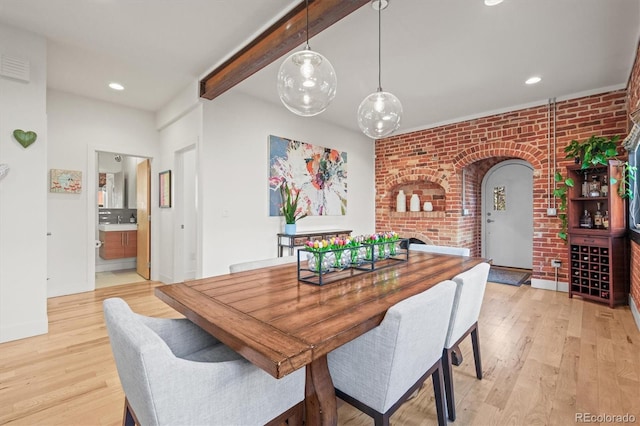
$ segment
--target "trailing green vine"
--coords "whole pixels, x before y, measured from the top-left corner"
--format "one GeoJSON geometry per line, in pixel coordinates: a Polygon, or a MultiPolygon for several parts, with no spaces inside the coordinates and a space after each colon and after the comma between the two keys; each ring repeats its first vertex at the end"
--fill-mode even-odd
{"type": "MultiPolygon", "coordinates": [[[[627,162],[623,162],[620,166],[622,179],[618,188],[618,194],[621,198],[625,198],[631,200],[634,195],[632,189],[631,181],[635,180],[637,170],[637,166],[632,166],[627,162]]],[[[611,178],[611,185],[615,184],[618,181],[614,178],[611,178]]]]}
{"type": "Polygon", "coordinates": [[[562,174],[557,170],[554,178],[557,185],[554,191],[554,196],[560,199],[560,203],[558,209],[561,213],[557,214],[561,222],[561,229],[558,235],[563,240],[567,241],[567,233],[568,221],[566,212],[567,206],[567,196],[568,188],[572,188],[574,185],[574,180],[571,178],[564,178],[562,174]]]}

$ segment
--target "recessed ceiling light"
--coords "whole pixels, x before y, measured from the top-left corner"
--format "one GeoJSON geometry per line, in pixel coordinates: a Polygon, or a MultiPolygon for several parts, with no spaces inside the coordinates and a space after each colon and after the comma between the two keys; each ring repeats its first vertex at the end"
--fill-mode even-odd
{"type": "Polygon", "coordinates": [[[528,85],[532,85],[538,83],[542,80],[541,77],[537,76],[533,76],[526,80],[525,83],[528,85]]]}
{"type": "Polygon", "coordinates": [[[488,6],[494,6],[503,2],[503,0],[484,0],[484,4],[488,6]]]}
{"type": "Polygon", "coordinates": [[[124,86],[119,83],[115,82],[110,82],[108,86],[112,89],[117,91],[121,91],[124,90],[124,86]]]}

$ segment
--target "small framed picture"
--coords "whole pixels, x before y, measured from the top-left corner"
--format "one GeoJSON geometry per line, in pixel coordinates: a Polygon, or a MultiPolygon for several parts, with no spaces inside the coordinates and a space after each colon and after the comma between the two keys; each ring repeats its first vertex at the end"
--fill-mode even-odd
{"type": "Polygon", "coordinates": [[[55,193],[72,193],[79,194],[82,190],[82,171],[67,170],[59,169],[50,169],[50,186],[49,191],[55,193]]]}
{"type": "Polygon", "coordinates": [[[164,208],[171,208],[171,171],[167,170],[159,173],[159,207],[164,208]]]}

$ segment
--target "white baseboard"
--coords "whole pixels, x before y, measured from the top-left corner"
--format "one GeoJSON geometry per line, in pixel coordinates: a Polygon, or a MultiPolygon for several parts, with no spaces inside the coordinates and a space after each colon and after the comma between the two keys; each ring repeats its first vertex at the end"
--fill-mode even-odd
{"type": "Polygon", "coordinates": [[[631,312],[637,327],[639,331],[640,329],[640,311],[639,313],[636,303],[630,293],[629,295],[629,304],[631,312]]]}
{"type": "Polygon", "coordinates": [[[556,282],[551,280],[547,280],[532,278],[531,281],[531,287],[534,288],[549,290],[558,291],[568,293],[568,284],[565,282],[558,282],[556,287],[556,282]]]}
{"type": "Polygon", "coordinates": [[[159,281],[165,284],[170,284],[174,283],[174,279],[173,276],[169,276],[165,274],[160,274],[159,277],[159,281]]]}
{"type": "Polygon", "coordinates": [[[129,258],[131,259],[124,260],[110,261],[107,263],[97,263],[95,270],[97,272],[102,272],[122,270],[135,269],[136,267],[136,258],[129,258]]]}

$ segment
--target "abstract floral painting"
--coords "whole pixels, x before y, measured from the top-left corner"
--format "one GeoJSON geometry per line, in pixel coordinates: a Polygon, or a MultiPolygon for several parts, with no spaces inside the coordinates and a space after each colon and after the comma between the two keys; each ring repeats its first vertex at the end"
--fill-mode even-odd
{"type": "Polygon", "coordinates": [[[67,193],[81,193],[82,187],[82,172],[79,171],[56,169],[50,169],[50,192],[67,193]]]}
{"type": "Polygon", "coordinates": [[[279,216],[281,203],[280,186],[287,183],[293,190],[300,192],[299,203],[301,210],[309,215],[345,215],[347,207],[347,153],[307,143],[270,135],[269,140],[269,151],[270,173],[269,179],[270,195],[269,199],[270,207],[270,216],[279,216]]]}

